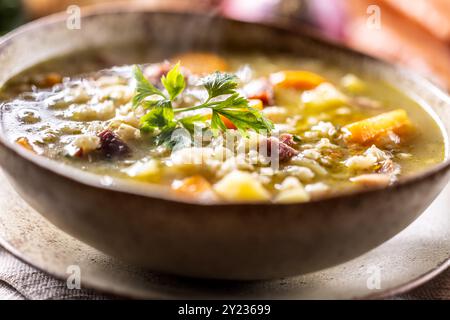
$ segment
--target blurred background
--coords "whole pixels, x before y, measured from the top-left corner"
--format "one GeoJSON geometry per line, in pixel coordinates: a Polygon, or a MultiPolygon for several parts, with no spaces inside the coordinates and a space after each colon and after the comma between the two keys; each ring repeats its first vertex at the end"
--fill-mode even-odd
{"type": "MultiPolygon", "coordinates": [[[[433,80],[446,89],[450,90],[450,0],[128,0],[153,7],[186,11],[202,11],[248,21],[283,24],[295,28],[313,28],[332,40],[389,61],[395,62],[416,70],[433,80]]],[[[0,0],[0,35],[28,21],[59,11],[64,11],[71,5],[83,6],[101,3],[104,5],[121,0],[0,0]]]]}

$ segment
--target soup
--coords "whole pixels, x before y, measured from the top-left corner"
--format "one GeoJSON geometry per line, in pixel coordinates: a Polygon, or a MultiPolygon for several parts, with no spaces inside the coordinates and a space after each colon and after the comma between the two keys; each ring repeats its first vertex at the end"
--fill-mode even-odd
{"type": "Polygon", "coordinates": [[[143,183],[160,184],[177,197],[196,201],[217,202],[260,202],[290,203],[303,202],[371,187],[384,187],[395,183],[403,177],[419,172],[443,161],[445,152],[444,138],[438,125],[423,107],[390,85],[363,75],[356,75],[318,61],[304,60],[289,56],[233,53],[222,56],[210,53],[191,52],[177,55],[165,61],[137,66],[127,65],[105,69],[101,62],[95,63],[79,55],[77,63],[70,63],[70,72],[60,72],[70,59],[62,58],[25,72],[9,82],[3,89],[2,115],[5,133],[8,138],[31,152],[98,175],[103,180],[125,179],[143,183]],[[100,71],[86,72],[97,67],[100,71]],[[91,63],[85,68],[82,61],[91,63]]]}

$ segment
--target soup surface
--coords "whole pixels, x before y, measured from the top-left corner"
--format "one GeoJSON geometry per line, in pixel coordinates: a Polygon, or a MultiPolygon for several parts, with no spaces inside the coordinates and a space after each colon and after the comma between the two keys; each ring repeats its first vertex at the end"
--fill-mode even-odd
{"type": "Polygon", "coordinates": [[[137,66],[128,65],[103,69],[108,64],[87,54],[55,60],[25,72],[9,82],[1,91],[3,129],[8,138],[32,152],[111,179],[120,178],[163,185],[177,196],[202,201],[263,201],[281,203],[303,202],[361,188],[390,185],[400,178],[423,170],[444,160],[445,147],[442,132],[434,120],[422,107],[388,84],[314,61],[285,56],[237,53],[220,56],[210,53],[184,53],[165,61],[137,66]]]}

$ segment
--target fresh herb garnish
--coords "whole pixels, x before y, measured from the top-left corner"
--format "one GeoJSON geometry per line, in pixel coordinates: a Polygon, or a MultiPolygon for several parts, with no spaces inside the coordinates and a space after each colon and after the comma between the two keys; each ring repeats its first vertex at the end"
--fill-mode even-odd
{"type": "Polygon", "coordinates": [[[173,108],[173,102],[184,91],[186,84],[178,63],[166,75],[161,78],[161,82],[165,89],[166,93],[157,88],[147,80],[138,66],[134,66],[133,73],[136,83],[136,92],[132,102],[134,107],[141,106],[148,111],[141,119],[141,130],[148,132],[158,132],[155,141],[157,145],[170,142],[171,133],[177,128],[183,127],[193,133],[195,124],[201,122],[206,123],[209,117],[203,114],[196,114],[183,117],[184,112],[202,109],[211,109],[212,113],[210,128],[216,130],[223,131],[228,130],[221,117],[227,118],[243,135],[250,129],[259,132],[264,131],[270,133],[274,125],[257,110],[249,106],[248,100],[237,92],[238,81],[236,76],[226,73],[216,72],[201,79],[200,83],[208,93],[208,97],[203,103],[191,107],[179,108],[173,108]]]}

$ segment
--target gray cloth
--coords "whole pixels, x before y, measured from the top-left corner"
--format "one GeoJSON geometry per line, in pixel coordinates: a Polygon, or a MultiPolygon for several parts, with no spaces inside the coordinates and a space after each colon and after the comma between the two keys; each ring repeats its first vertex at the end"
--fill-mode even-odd
{"type": "Polygon", "coordinates": [[[0,247],[0,300],[8,299],[19,300],[30,299],[34,300],[61,299],[92,299],[96,300],[109,298],[91,290],[80,289],[68,289],[66,282],[54,278],[36,269],[21,261],[4,250],[0,247]]]}
{"type": "MultiPolygon", "coordinates": [[[[89,299],[100,300],[113,298],[90,290],[83,289],[79,290],[75,289],[72,290],[68,289],[65,282],[54,278],[26,264],[0,248],[0,299],[12,299],[16,300],[33,299],[89,299]]],[[[393,297],[393,299],[443,299],[450,300],[450,269],[435,279],[415,290],[399,296],[393,297]]]]}

